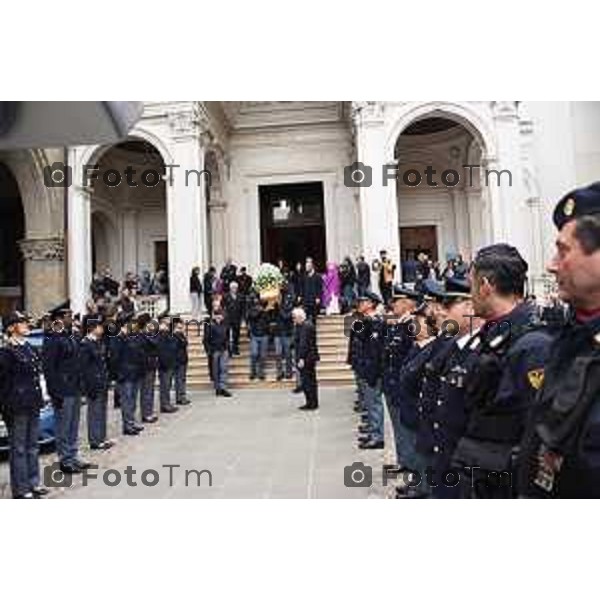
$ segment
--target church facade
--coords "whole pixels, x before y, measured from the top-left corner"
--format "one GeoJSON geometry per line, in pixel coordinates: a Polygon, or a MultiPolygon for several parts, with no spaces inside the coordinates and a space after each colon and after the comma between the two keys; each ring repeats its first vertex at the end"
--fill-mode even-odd
{"type": "Polygon", "coordinates": [[[529,262],[533,289],[539,292],[545,283],[544,266],[554,246],[551,213],[555,201],[570,188],[600,179],[600,103],[491,101],[471,102],[240,102],[146,102],[143,116],[126,140],[114,145],[0,153],[0,206],[2,227],[0,249],[0,308],[16,303],[37,314],[69,297],[75,310],[83,310],[93,272],[109,268],[117,280],[129,272],[166,270],[170,281],[169,300],[173,312],[189,311],[188,279],[193,266],[221,266],[229,258],[253,271],[261,262],[283,259],[290,265],[311,255],[319,265],[362,254],[370,261],[385,248],[396,263],[422,250],[441,263],[459,253],[468,260],[480,246],[502,240],[518,246],[529,262]],[[65,179],[51,178],[60,171],[65,179]]]}

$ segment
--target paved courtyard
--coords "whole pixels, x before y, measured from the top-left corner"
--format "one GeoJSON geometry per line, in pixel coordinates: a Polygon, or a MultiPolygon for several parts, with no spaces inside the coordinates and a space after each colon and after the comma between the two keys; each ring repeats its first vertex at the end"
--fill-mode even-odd
{"type": "MultiPolygon", "coordinates": [[[[97,465],[97,480],[90,480],[84,488],[81,476],[75,476],[71,487],[54,490],[51,497],[64,498],[380,498],[384,496],[381,486],[381,466],[384,460],[384,451],[358,451],[355,439],[355,416],[351,409],[355,392],[350,388],[326,388],[321,390],[321,409],[313,413],[296,410],[302,402],[302,396],[279,390],[238,390],[231,399],[217,398],[210,392],[191,393],[192,404],[173,415],[164,415],[157,424],[149,425],[140,437],[124,438],[118,434],[119,414],[111,410],[111,429],[118,445],[109,452],[88,452],[84,443],[84,457],[97,465]],[[344,467],[359,460],[373,467],[373,486],[369,488],[349,488],[344,485],[344,467]],[[103,483],[104,474],[111,469],[121,472],[121,485],[112,487],[103,483]],[[157,471],[160,479],[155,486],[144,486],[141,481],[142,472],[151,469],[157,471]],[[199,488],[197,474],[190,473],[186,483],[186,471],[210,470],[212,486],[208,472],[201,475],[199,488]],[[127,485],[126,467],[137,471],[129,477],[138,483],[136,487],[127,485]],[[181,465],[169,468],[162,465],[181,465]]],[[[8,470],[4,461],[0,466],[0,492],[7,496],[8,470]]],[[[51,454],[42,458],[46,465],[55,457],[51,454]]]]}

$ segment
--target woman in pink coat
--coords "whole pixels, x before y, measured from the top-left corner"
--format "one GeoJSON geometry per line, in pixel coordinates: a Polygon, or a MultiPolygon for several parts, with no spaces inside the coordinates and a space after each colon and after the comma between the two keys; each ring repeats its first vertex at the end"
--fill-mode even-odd
{"type": "Polygon", "coordinates": [[[337,264],[333,262],[327,262],[326,271],[323,277],[323,281],[322,304],[325,308],[327,314],[339,314],[339,300],[341,285],[337,264]]]}

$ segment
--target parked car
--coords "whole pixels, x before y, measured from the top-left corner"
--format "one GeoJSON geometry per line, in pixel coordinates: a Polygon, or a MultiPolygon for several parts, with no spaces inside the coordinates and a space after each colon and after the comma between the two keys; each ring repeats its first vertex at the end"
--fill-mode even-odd
{"type": "MultiPolygon", "coordinates": [[[[44,406],[40,411],[39,438],[39,442],[40,448],[45,449],[51,447],[55,441],[56,422],[54,410],[46,389],[45,381],[42,376],[41,384],[45,402],[44,406]]],[[[9,450],[8,439],[8,433],[6,425],[0,417],[0,453],[5,453],[9,450]]],[[[28,338],[29,343],[34,347],[41,348],[44,334],[42,329],[37,330],[33,330],[28,338]]]]}

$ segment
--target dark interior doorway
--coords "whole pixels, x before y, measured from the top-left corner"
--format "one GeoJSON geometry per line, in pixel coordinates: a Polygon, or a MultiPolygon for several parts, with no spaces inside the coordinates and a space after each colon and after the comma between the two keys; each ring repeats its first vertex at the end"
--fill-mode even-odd
{"type": "Polygon", "coordinates": [[[16,181],[12,173],[4,164],[0,163],[0,313],[5,314],[11,310],[22,309],[24,304],[24,276],[23,259],[18,242],[25,238],[25,218],[19,189],[16,181]]]}
{"type": "Polygon", "coordinates": [[[297,261],[303,262],[308,255],[314,259],[317,270],[323,271],[326,261],[326,237],[324,207],[324,195],[322,181],[302,183],[264,186],[259,186],[260,211],[261,215],[261,253],[262,261],[274,264],[281,258],[292,270],[297,261]]]}
{"type": "Polygon", "coordinates": [[[411,257],[416,259],[418,254],[422,252],[426,253],[431,260],[438,261],[438,248],[436,226],[428,226],[400,227],[401,254],[402,260],[406,260],[411,257]]]}

